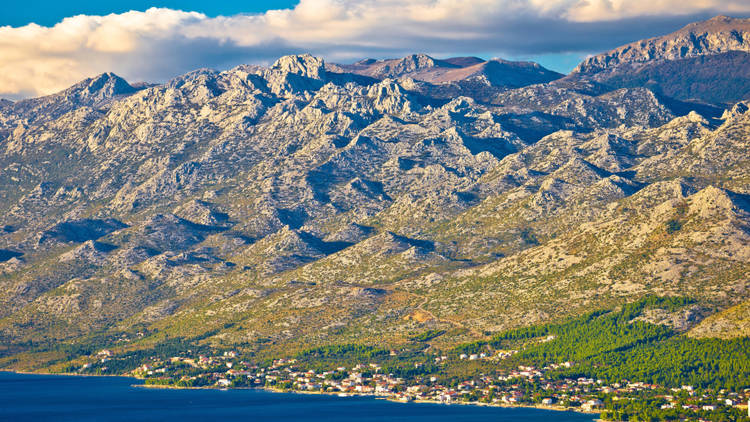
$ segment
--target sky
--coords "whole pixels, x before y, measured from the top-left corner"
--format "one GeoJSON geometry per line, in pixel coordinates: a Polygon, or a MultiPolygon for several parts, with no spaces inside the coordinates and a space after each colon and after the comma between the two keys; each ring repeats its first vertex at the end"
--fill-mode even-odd
{"type": "Polygon", "coordinates": [[[17,99],[54,93],[90,76],[111,71],[131,81],[161,82],[198,68],[226,69],[244,63],[269,64],[282,55],[308,52],[330,61],[347,63],[364,58],[392,58],[414,53],[426,53],[439,58],[458,56],[500,57],[513,60],[532,60],[554,70],[567,73],[583,58],[640,39],[669,33],[691,22],[722,14],[739,17],[750,17],[750,0],[290,0],[245,1],[167,0],[156,2],[147,0],[75,1],[23,0],[6,3],[0,16],[0,97],[17,99]]]}
{"type": "Polygon", "coordinates": [[[0,16],[0,26],[8,25],[16,27],[25,25],[32,22],[40,25],[51,26],[59,22],[66,17],[83,14],[88,15],[105,15],[113,13],[122,13],[132,10],[144,11],[153,7],[202,12],[210,17],[227,16],[243,13],[261,13],[274,9],[293,8],[300,0],[226,1],[186,0],[171,0],[157,1],[141,0],[137,1],[127,0],[110,0],[106,1],[96,0],[79,1],[71,0],[67,1],[61,0],[54,1],[44,0],[24,0],[14,2],[3,7],[3,12],[0,16]]]}

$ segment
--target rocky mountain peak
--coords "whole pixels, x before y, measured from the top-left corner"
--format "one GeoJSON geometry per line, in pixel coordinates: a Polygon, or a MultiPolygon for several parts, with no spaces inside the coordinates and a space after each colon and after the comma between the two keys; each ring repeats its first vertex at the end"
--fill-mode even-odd
{"type": "Polygon", "coordinates": [[[131,93],[135,90],[126,80],[111,72],[106,72],[84,81],[84,83],[88,83],[85,89],[89,94],[100,93],[111,96],[115,95],[131,93]]]}
{"type": "Polygon", "coordinates": [[[434,67],[438,65],[437,61],[428,55],[420,53],[421,54],[413,54],[398,60],[386,67],[394,71],[400,73],[407,73],[426,68],[434,67]]]}
{"type": "Polygon", "coordinates": [[[585,74],[598,72],[607,69],[611,69],[622,65],[643,63],[658,60],[670,60],[737,51],[750,52],[750,19],[742,19],[718,16],[709,20],[690,24],[675,32],[659,37],[634,42],[605,53],[591,57],[583,61],[573,72],[585,74]]]}
{"type": "Polygon", "coordinates": [[[725,110],[721,117],[722,120],[727,120],[739,117],[744,115],[750,108],[748,105],[748,102],[741,102],[736,104],[730,109],[725,110]]]}
{"type": "Polygon", "coordinates": [[[747,25],[750,24],[750,19],[744,18],[736,18],[723,15],[719,15],[704,21],[694,22],[687,25],[678,31],[684,32],[714,30],[712,31],[732,30],[739,26],[747,25]]]}
{"type": "Polygon", "coordinates": [[[84,80],[64,90],[57,93],[37,98],[26,99],[7,105],[8,111],[15,115],[24,116],[28,122],[40,122],[54,119],[75,109],[81,107],[103,108],[116,99],[135,93],[138,89],[133,87],[124,79],[111,72],[107,72],[84,80]]]}
{"type": "Polygon", "coordinates": [[[298,75],[313,79],[324,79],[325,75],[325,63],[322,58],[315,57],[309,54],[303,54],[301,55],[290,55],[279,58],[271,67],[271,69],[298,75]]]}
{"type": "Polygon", "coordinates": [[[107,72],[84,80],[53,96],[70,101],[88,105],[95,105],[102,102],[110,100],[118,96],[127,95],[134,93],[138,90],[132,86],[123,78],[111,72],[107,72]]]}
{"type": "Polygon", "coordinates": [[[368,76],[380,79],[401,77],[436,68],[456,68],[461,66],[449,63],[450,62],[435,59],[423,53],[409,55],[402,58],[380,60],[368,59],[359,61],[350,65],[334,65],[333,70],[340,72],[350,72],[368,76]]]}

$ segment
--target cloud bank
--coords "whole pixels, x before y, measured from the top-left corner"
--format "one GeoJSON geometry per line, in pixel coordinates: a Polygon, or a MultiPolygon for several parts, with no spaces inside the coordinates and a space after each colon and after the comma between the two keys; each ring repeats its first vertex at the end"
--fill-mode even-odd
{"type": "Polygon", "coordinates": [[[451,54],[507,56],[530,56],[566,52],[598,52],[637,39],[669,32],[689,22],[719,14],[750,15],[750,4],[745,0],[302,0],[294,9],[272,10],[263,14],[210,17],[200,13],[159,8],[102,16],[81,15],[67,18],[50,28],[32,24],[21,27],[0,27],[0,97],[18,98],[48,94],[62,89],[86,77],[111,70],[131,81],[161,81],[200,67],[226,68],[241,63],[265,63],[285,54],[308,52],[332,60],[345,61],[368,57],[392,57],[415,52],[425,52],[439,56],[451,54]]]}

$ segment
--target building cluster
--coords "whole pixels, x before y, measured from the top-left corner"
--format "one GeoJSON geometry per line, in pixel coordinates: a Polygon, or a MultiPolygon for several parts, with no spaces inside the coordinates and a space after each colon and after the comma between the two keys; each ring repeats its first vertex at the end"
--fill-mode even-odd
{"type": "MultiPolygon", "coordinates": [[[[509,406],[576,407],[583,411],[596,412],[604,408],[603,398],[607,397],[614,401],[631,400],[646,393],[664,400],[663,409],[677,408],[708,411],[717,410],[723,406],[743,407],[750,396],[750,389],[740,393],[722,390],[717,392],[700,392],[688,385],[673,389],[667,389],[657,385],[638,382],[624,382],[608,384],[604,381],[588,378],[566,379],[552,379],[545,377],[548,371],[573,366],[571,362],[554,363],[543,367],[521,366],[492,376],[484,375],[461,381],[442,382],[437,376],[422,376],[406,379],[385,373],[378,363],[370,363],[319,371],[304,368],[294,359],[276,359],[266,368],[240,360],[236,352],[226,352],[221,356],[175,357],[166,361],[155,360],[136,369],[134,375],[147,378],[169,381],[199,381],[196,385],[224,388],[237,387],[254,387],[288,391],[330,393],[342,396],[355,395],[373,395],[399,401],[425,401],[445,403],[472,402],[509,406]]],[[[442,356],[435,359],[441,364],[448,364],[449,358],[442,356]]],[[[497,359],[498,357],[477,355],[475,359],[497,359]]],[[[473,359],[472,354],[458,359],[473,359]]]]}

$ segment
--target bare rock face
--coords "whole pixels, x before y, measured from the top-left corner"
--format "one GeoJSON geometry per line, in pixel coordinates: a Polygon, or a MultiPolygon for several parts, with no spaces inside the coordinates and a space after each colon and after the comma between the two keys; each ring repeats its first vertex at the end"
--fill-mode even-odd
{"type": "MultiPolygon", "coordinates": [[[[437,60],[425,54],[414,54],[403,58],[382,60],[364,59],[349,65],[331,64],[328,66],[330,70],[341,73],[345,73],[349,72],[374,77],[379,79],[392,78],[396,78],[417,72],[440,67],[451,69],[460,67],[448,61],[437,60]]],[[[481,58],[476,62],[482,62],[481,58]]]]}
{"type": "MultiPolygon", "coordinates": [[[[108,72],[82,81],[59,93],[43,97],[23,100],[5,105],[3,114],[15,116],[25,116],[28,123],[50,121],[74,110],[85,107],[96,108],[106,108],[114,100],[128,96],[139,91],[122,78],[112,73],[108,72]]],[[[21,134],[16,132],[17,136],[21,134]]]]}
{"type": "Polygon", "coordinates": [[[324,79],[325,75],[325,64],[323,60],[319,58],[311,56],[310,54],[303,54],[305,55],[286,56],[279,58],[271,67],[270,69],[285,73],[294,74],[313,79],[324,79]]]}
{"type": "Polygon", "coordinates": [[[216,206],[208,202],[194,199],[176,209],[175,214],[186,220],[206,226],[219,227],[227,224],[229,217],[226,213],[219,211],[216,206]]]}
{"type": "Polygon", "coordinates": [[[708,311],[697,306],[692,306],[678,311],[670,312],[663,309],[652,309],[645,311],[643,315],[635,319],[661,325],[665,325],[679,332],[685,332],[699,324],[705,316],[708,311]]]}
{"type": "Polygon", "coordinates": [[[750,335],[750,302],[746,301],[718,313],[710,316],[706,318],[688,332],[688,336],[700,338],[728,338],[745,337],[750,335]]]}
{"type": "Polygon", "coordinates": [[[61,262],[76,261],[86,261],[93,264],[101,265],[105,262],[107,254],[117,247],[115,246],[90,240],[89,240],[69,252],[60,255],[59,259],[61,262]]]}

